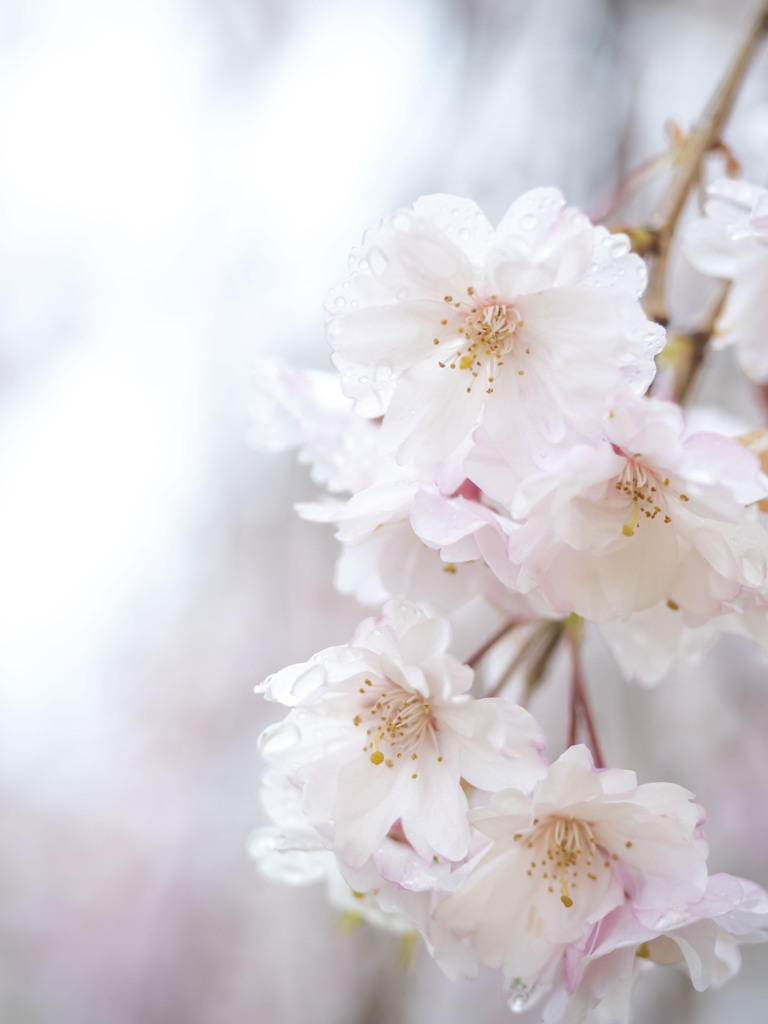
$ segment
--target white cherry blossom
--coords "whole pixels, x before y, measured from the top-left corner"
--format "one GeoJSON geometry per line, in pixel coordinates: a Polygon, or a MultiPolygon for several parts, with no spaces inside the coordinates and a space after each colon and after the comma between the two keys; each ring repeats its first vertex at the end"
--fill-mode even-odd
{"type": "Polygon", "coordinates": [[[603,441],[562,447],[542,469],[523,480],[512,500],[511,515],[525,524],[510,537],[510,559],[521,566],[517,584],[524,593],[537,586],[560,613],[575,612],[597,623],[622,617],[663,602],[696,625],[726,610],[743,587],[759,587],[765,579],[768,539],[756,508],[745,508],[768,494],[768,483],[755,456],[734,440],[712,433],[687,436],[680,408],[671,403],[623,398],[612,403],[604,420],[603,441]]]}
{"type": "Polygon", "coordinates": [[[428,466],[467,448],[468,438],[481,421],[496,437],[516,433],[528,438],[531,449],[563,436],[567,425],[588,420],[596,398],[623,386],[642,394],[655,374],[653,357],[663,344],[663,330],[646,319],[637,300],[646,282],[643,262],[629,251],[629,240],[593,226],[581,212],[566,206],[558,190],[544,187],[525,194],[512,205],[495,231],[472,201],[442,195],[421,197],[410,210],[400,209],[366,234],[363,245],[351,253],[350,278],[329,297],[328,334],[345,389],[362,415],[383,416],[382,439],[397,451],[398,460],[428,466]]]}
{"type": "Polygon", "coordinates": [[[544,1024],[580,1024],[591,1009],[603,1024],[625,1024],[629,1016],[631,991],[639,973],[657,966],[674,966],[687,972],[694,988],[699,991],[726,983],[740,967],[739,945],[768,940],[768,893],[753,882],[724,874],[709,877],[704,895],[689,907],[642,921],[627,902],[603,919],[581,945],[573,945],[566,950],[561,978],[543,1009],[544,1024]]]}
{"type": "Polygon", "coordinates": [[[473,825],[494,842],[463,885],[444,899],[437,912],[442,921],[470,942],[482,964],[502,967],[506,976],[529,989],[551,973],[568,945],[585,940],[594,925],[628,900],[635,910],[655,913],[684,908],[702,897],[706,884],[706,848],[699,831],[700,810],[686,790],[669,783],[638,785],[633,771],[596,771],[586,747],[571,747],[556,761],[530,797],[513,789],[496,794],[488,807],[472,812],[473,825]]]}
{"type": "Polygon", "coordinates": [[[265,730],[260,745],[265,759],[285,773],[303,792],[303,812],[348,866],[358,867],[371,857],[395,825],[422,858],[460,862],[469,852],[468,801],[462,782],[489,792],[511,784],[526,789],[542,776],[545,767],[539,752],[545,739],[529,713],[503,699],[472,699],[468,693],[474,672],[446,652],[451,633],[446,621],[427,617],[419,607],[403,600],[387,603],[381,616],[363,621],[348,646],[323,651],[307,663],[282,670],[259,687],[269,697],[294,707],[285,720],[265,730]]]}
{"type": "Polygon", "coordinates": [[[684,240],[684,252],[691,263],[703,273],[732,281],[724,309],[717,322],[713,345],[716,349],[736,344],[738,361],[748,377],[759,383],[768,383],[768,190],[747,182],[723,178],[713,183],[708,190],[709,199],[706,205],[706,217],[689,224],[684,240]]]}

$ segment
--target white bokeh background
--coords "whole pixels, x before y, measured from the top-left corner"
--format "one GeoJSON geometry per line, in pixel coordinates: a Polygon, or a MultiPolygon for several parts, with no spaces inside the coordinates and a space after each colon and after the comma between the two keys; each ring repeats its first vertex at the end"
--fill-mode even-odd
{"type": "MultiPolygon", "coordinates": [[[[322,303],[364,230],[392,208],[432,190],[470,195],[495,219],[522,189],[557,184],[573,203],[590,207],[629,167],[662,148],[665,119],[691,125],[728,60],[749,0],[69,0],[5,0],[0,11],[0,1022],[19,1024],[438,1024],[503,1022],[508,1016],[494,976],[454,987],[424,958],[410,975],[395,968],[396,941],[363,929],[343,938],[321,891],[280,889],[259,880],[245,854],[247,835],[259,820],[257,735],[277,711],[252,695],[253,685],[271,671],[346,638],[361,612],[330,589],[335,546],[329,533],[291,517],[290,504],[312,491],[290,456],[266,456],[248,446],[252,377],[261,356],[326,367],[322,303]]],[[[727,645],[653,694],[626,688],[596,655],[606,747],[618,764],[692,787],[709,807],[714,869],[746,873],[768,884],[766,669],[727,645]]],[[[637,1022],[764,1021],[766,952],[756,949],[737,984],[697,998],[671,973],[640,993],[637,1022]]],[[[759,55],[727,134],[752,181],[768,184],[768,55],[759,55]]],[[[557,731],[559,693],[541,704],[557,731]]]]}

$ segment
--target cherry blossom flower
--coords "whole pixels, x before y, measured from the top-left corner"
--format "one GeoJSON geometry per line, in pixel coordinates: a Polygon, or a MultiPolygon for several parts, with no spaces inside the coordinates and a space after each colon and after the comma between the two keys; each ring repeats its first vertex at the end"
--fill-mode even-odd
{"type": "Polygon", "coordinates": [[[504,699],[472,699],[468,693],[474,672],[447,653],[451,630],[444,620],[427,617],[419,607],[403,600],[386,604],[380,617],[364,620],[348,646],[322,651],[307,663],[288,667],[266,681],[259,689],[268,697],[294,707],[285,720],[265,730],[260,743],[263,756],[303,790],[303,812],[348,866],[357,868],[372,856],[394,825],[422,858],[460,862],[469,852],[468,801],[462,782],[489,792],[511,784],[526,789],[545,773],[540,753],[545,739],[531,715],[504,699]]]}
{"type": "Polygon", "coordinates": [[[731,978],[741,966],[738,945],[768,940],[768,893],[753,882],[720,873],[709,878],[704,896],[686,908],[641,920],[627,902],[599,922],[585,941],[566,950],[561,978],[543,1009],[544,1024],[581,1024],[589,1010],[596,1010],[599,1020],[605,1024],[625,1024],[629,1014],[629,1000],[634,982],[640,973],[655,966],[675,966],[686,970],[696,991],[721,985],[731,978]]]}
{"type": "Polygon", "coordinates": [[[717,323],[713,344],[716,349],[736,344],[739,364],[749,378],[758,383],[768,383],[768,244],[768,190],[743,181],[720,179],[709,186],[705,217],[689,225],[684,240],[684,252],[695,268],[708,275],[728,279],[731,284],[724,309],[717,323]]]}
{"type": "Polygon", "coordinates": [[[273,360],[260,362],[254,370],[253,424],[249,435],[251,444],[258,449],[275,452],[298,449],[298,460],[310,466],[312,479],[332,492],[358,491],[373,482],[379,429],[378,425],[353,413],[352,402],[342,392],[338,374],[292,368],[273,360]]]}
{"type": "Polygon", "coordinates": [[[523,435],[531,450],[563,437],[567,425],[588,421],[596,398],[622,387],[643,394],[655,372],[653,357],[663,344],[663,329],[647,321],[637,300],[646,283],[643,261],[629,252],[629,240],[593,226],[554,189],[544,187],[525,194],[512,205],[495,231],[472,201],[441,195],[421,197],[410,210],[401,209],[366,234],[362,247],[352,251],[349,279],[329,297],[328,334],[345,393],[355,399],[358,413],[383,418],[381,438],[395,450],[399,461],[432,466],[453,453],[466,453],[471,432],[481,421],[495,436],[523,435]]]}
{"type": "Polygon", "coordinates": [[[596,623],[626,616],[662,602],[686,615],[688,624],[699,624],[724,611],[744,587],[759,587],[765,578],[768,538],[756,508],[745,507],[766,495],[768,484],[754,455],[734,440],[711,433],[686,436],[681,411],[673,403],[625,399],[614,401],[605,417],[603,441],[559,448],[542,469],[523,480],[512,499],[511,514],[525,524],[510,537],[509,558],[522,567],[516,584],[524,593],[538,586],[551,604],[563,614],[575,612],[596,623]]]}
{"type": "Polygon", "coordinates": [[[596,771],[586,747],[571,747],[551,766],[548,776],[537,785],[531,797],[513,789],[495,794],[488,807],[472,812],[473,825],[494,842],[466,880],[440,904],[437,917],[459,934],[468,938],[482,964],[502,967],[506,976],[528,990],[553,971],[568,945],[583,941],[597,923],[627,900],[636,912],[658,913],[684,909],[701,898],[706,886],[706,846],[700,835],[700,808],[691,801],[692,794],[673,784],[638,785],[633,771],[596,771]]]}

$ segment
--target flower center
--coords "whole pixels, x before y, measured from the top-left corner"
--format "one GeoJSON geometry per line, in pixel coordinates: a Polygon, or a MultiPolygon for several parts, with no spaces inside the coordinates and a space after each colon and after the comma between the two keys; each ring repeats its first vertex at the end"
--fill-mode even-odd
{"type": "MultiPolygon", "coordinates": [[[[439,361],[440,368],[460,369],[468,372],[469,380],[466,390],[471,393],[475,381],[483,375],[487,384],[486,393],[492,393],[494,380],[504,363],[504,358],[513,351],[515,336],[523,322],[513,304],[500,302],[494,294],[486,301],[473,300],[474,288],[467,288],[471,302],[455,302],[452,296],[445,296],[445,301],[450,303],[460,311],[464,318],[457,330],[464,342],[449,362],[439,361]]],[[[435,344],[440,344],[440,338],[434,338],[435,344]]],[[[449,320],[442,320],[443,325],[447,325],[449,320]]],[[[524,370],[518,370],[519,375],[524,375],[524,370]]],[[[527,347],[524,353],[529,354],[527,347]]]]}
{"type": "MultiPolygon", "coordinates": [[[[615,483],[615,489],[623,494],[632,501],[632,509],[630,521],[622,525],[622,535],[631,538],[640,526],[640,516],[652,521],[662,514],[664,523],[668,524],[672,521],[670,515],[666,512],[667,504],[664,492],[670,482],[668,477],[662,481],[658,475],[640,462],[641,454],[630,456],[614,446],[617,453],[625,456],[626,460],[621,472],[615,483]]],[[[684,501],[688,500],[686,495],[680,494],[679,498],[684,501]]]]}
{"type": "MultiPolygon", "coordinates": [[[[370,717],[366,733],[369,739],[362,749],[366,752],[370,751],[370,760],[374,765],[384,764],[388,767],[393,767],[396,760],[409,756],[415,762],[418,758],[418,750],[427,734],[434,730],[434,721],[429,704],[419,693],[410,693],[397,686],[392,692],[382,691],[368,711],[370,717]]],[[[355,725],[363,724],[366,720],[356,715],[354,721],[355,725]]]]}
{"type": "MultiPolygon", "coordinates": [[[[571,891],[577,889],[580,881],[589,883],[597,881],[599,871],[609,867],[610,861],[602,859],[589,824],[571,817],[551,817],[540,823],[535,819],[533,832],[529,833],[527,845],[532,857],[527,876],[540,875],[551,894],[559,890],[559,901],[567,908],[573,907],[574,900],[571,891]]],[[[516,834],[515,840],[524,839],[523,834],[516,834]]]]}

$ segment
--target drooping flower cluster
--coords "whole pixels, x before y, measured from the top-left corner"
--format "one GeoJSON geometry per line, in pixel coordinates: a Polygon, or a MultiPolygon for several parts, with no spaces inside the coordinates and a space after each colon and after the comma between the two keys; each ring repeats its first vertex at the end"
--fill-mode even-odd
{"type": "MultiPolygon", "coordinates": [[[[678,404],[645,396],[665,334],[641,309],[646,267],[624,237],[594,226],[553,189],[536,189],[514,203],[495,231],[472,202],[447,196],[424,197],[371,230],[350,259],[350,275],[329,296],[328,334],[338,377],[262,367],[256,436],[266,448],[296,446],[330,494],[299,509],[306,518],[335,524],[342,545],[335,585],[384,611],[362,622],[351,641],[277,673],[258,689],[290,710],[262,735],[261,750],[270,767],[265,805],[273,824],[256,836],[254,852],[266,874],[323,878],[363,915],[391,914],[396,929],[416,929],[447,974],[472,974],[479,963],[503,969],[514,1009],[547,994],[546,1021],[576,1021],[598,1004],[605,1021],[623,1019],[625,995],[641,963],[685,962],[698,988],[721,978],[737,941],[767,937],[768,894],[744,881],[707,875],[701,813],[688,792],[673,784],[638,785],[633,772],[597,769],[587,749],[573,744],[551,765],[543,759],[544,733],[527,711],[502,696],[470,695],[474,671],[448,651],[451,635],[472,664],[495,638],[527,626],[519,657],[547,659],[561,638],[589,623],[599,629],[627,676],[657,682],[677,655],[703,649],[721,629],[749,635],[768,649],[768,536],[757,504],[768,496],[768,481],[755,454],[732,436],[691,430],[678,404]]],[[[762,246],[762,199],[750,193],[755,205],[744,237],[762,246]]]]}
{"type": "MultiPolygon", "coordinates": [[[[708,879],[701,810],[686,790],[668,783],[638,785],[633,772],[596,769],[586,747],[572,746],[550,766],[542,756],[542,730],[524,709],[502,698],[473,698],[469,693],[473,672],[448,654],[449,626],[406,601],[390,601],[380,617],[363,621],[348,645],[322,651],[306,663],[283,669],[259,687],[267,697],[290,708],[284,720],[264,731],[260,748],[271,769],[265,781],[265,806],[273,822],[255,835],[251,849],[265,874],[283,880],[313,882],[324,879],[338,904],[379,924],[382,913],[393,931],[417,930],[448,976],[474,975],[479,965],[501,967],[510,989],[510,1005],[520,1010],[544,995],[553,1020],[577,1020],[574,1007],[599,1003],[607,980],[613,988],[632,974],[633,956],[661,957],[667,935],[686,948],[680,931],[701,921],[720,920],[719,928],[698,939],[714,948],[722,933],[739,940],[768,938],[768,894],[750,883],[732,878],[708,879]]],[[[694,980],[703,988],[712,979],[699,968],[694,980]]]]}

